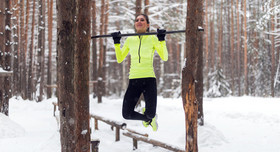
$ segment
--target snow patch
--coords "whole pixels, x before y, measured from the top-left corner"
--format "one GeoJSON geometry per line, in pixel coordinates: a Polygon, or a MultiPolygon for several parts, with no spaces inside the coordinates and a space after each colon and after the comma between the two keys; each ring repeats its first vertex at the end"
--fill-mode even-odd
{"type": "Polygon", "coordinates": [[[225,143],[227,143],[227,141],[222,132],[218,130],[215,126],[211,125],[212,124],[205,123],[204,126],[199,126],[198,129],[199,146],[204,147],[209,147],[221,145],[225,143]]]}
{"type": "Polygon", "coordinates": [[[89,130],[84,130],[80,133],[83,135],[87,135],[86,134],[88,131],[89,130]]]}
{"type": "Polygon", "coordinates": [[[25,129],[15,122],[13,121],[7,116],[1,113],[0,114],[0,139],[3,138],[13,138],[23,136],[25,133],[25,129]]]}

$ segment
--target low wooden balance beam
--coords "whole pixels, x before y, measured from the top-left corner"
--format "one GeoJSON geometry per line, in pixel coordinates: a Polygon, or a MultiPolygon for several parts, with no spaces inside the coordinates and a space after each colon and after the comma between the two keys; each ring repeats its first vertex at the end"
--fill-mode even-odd
{"type": "Polygon", "coordinates": [[[133,150],[137,149],[138,147],[137,141],[138,143],[138,141],[142,141],[153,145],[156,146],[160,147],[176,152],[185,152],[185,150],[183,150],[174,146],[172,146],[162,142],[156,140],[150,139],[147,137],[131,133],[132,132],[125,132],[122,134],[133,139],[133,150]]]}
{"type": "Polygon", "coordinates": [[[108,124],[111,125],[112,131],[114,126],[116,129],[115,137],[115,141],[119,141],[120,139],[120,129],[124,130],[126,127],[126,123],[123,123],[119,122],[106,119],[103,117],[95,115],[91,115],[92,118],[94,118],[95,124],[95,130],[98,130],[98,120],[99,120],[108,124]]]}

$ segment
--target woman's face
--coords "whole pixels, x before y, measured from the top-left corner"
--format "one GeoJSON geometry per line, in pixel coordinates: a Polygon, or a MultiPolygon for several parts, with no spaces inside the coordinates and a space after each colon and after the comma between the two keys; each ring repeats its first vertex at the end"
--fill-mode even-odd
{"type": "Polygon", "coordinates": [[[134,25],[137,33],[145,33],[147,29],[149,26],[149,25],[146,20],[144,16],[142,15],[140,15],[136,18],[135,23],[134,25]]]}

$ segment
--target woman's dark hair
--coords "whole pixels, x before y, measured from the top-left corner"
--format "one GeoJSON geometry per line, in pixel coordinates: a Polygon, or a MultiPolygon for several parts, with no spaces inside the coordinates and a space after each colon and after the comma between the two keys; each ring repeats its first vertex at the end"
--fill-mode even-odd
{"type": "MultiPolygon", "coordinates": [[[[144,16],[147,22],[147,24],[150,24],[149,17],[145,14],[138,14],[137,16],[136,14],[135,21],[137,17],[142,15],[143,16],[144,16]]],[[[150,28],[149,30],[149,26],[146,31],[149,32],[150,28]]]]}

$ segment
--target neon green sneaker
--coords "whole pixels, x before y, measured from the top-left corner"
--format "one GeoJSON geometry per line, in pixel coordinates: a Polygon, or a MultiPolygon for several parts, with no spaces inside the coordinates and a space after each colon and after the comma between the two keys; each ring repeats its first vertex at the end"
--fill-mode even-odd
{"type": "MultiPolygon", "coordinates": [[[[157,115],[151,120],[147,122],[145,121],[142,122],[142,123],[144,127],[148,127],[150,125],[152,127],[153,131],[157,131],[158,130],[157,115]]],[[[146,109],[145,108],[144,106],[142,109],[142,114],[144,114],[146,109]]]]}
{"type": "MultiPolygon", "coordinates": [[[[149,126],[149,122],[143,121],[142,123],[144,127],[148,127],[149,126]]],[[[142,114],[146,113],[145,112],[145,107],[143,107],[142,110],[142,114]]]]}
{"type": "Polygon", "coordinates": [[[151,125],[151,126],[153,130],[153,131],[157,131],[158,129],[157,116],[157,115],[151,120],[153,121],[150,121],[149,125],[151,125]]]}

